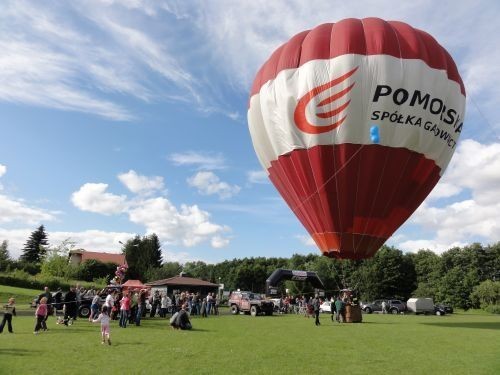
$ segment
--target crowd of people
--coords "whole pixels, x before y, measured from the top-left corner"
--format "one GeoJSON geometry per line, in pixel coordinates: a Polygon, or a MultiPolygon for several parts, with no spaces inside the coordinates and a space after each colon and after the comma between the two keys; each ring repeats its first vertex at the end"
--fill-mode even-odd
{"type": "MultiPolygon", "coordinates": [[[[173,329],[191,329],[190,316],[207,317],[211,315],[219,315],[219,296],[212,292],[203,297],[199,292],[179,291],[169,295],[164,291],[156,290],[151,294],[149,289],[123,290],[119,288],[109,288],[104,300],[102,291],[91,289],[86,290],[77,285],[64,294],[60,289],[52,294],[47,286],[36,300],[35,322],[34,335],[47,330],[47,320],[49,316],[55,315],[58,324],[71,325],[77,320],[80,305],[83,299],[87,300],[91,299],[89,322],[101,323],[101,332],[102,342],[111,345],[109,324],[113,320],[119,320],[119,328],[126,328],[128,324],[141,325],[141,320],[149,313],[149,317],[170,318],[169,323],[173,329]],[[62,309],[62,316],[56,313],[62,309]]],[[[304,296],[286,296],[274,301],[276,312],[283,314],[291,313],[302,314],[306,317],[315,317],[315,324],[320,325],[319,317],[320,307],[325,301],[317,295],[309,297],[304,296]]],[[[346,306],[357,303],[349,293],[343,293],[335,298],[330,298],[331,321],[346,322],[346,306]]],[[[12,317],[16,315],[15,302],[14,298],[10,298],[7,304],[3,306],[4,315],[0,327],[0,334],[7,325],[9,332],[13,332],[12,317]]]]}
{"type": "MultiPolygon", "coordinates": [[[[319,315],[321,305],[327,300],[319,297],[319,295],[311,296],[302,295],[297,297],[291,296],[285,296],[276,300],[275,299],[276,312],[283,314],[291,313],[304,315],[306,317],[315,317],[315,324],[320,326],[319,315]]],[[[352,295],[350,291],[343,291],[336,297],[332,296],[329,300],[329,305],[331,313],[331,320],[340,323],[346,322],[346,306],[356,306],[358,302],[356,297],[352,295]]]]}
{"type": "MultiPolygon", "coordinates": [[[[35,319],[34,334],[37,335],[41,332],[48,330],[47,321],[50,316],[55,316],[57,324],[68,326],[72,325],[77,320],[82,300],[91,300],[89,322],[101,323],[101,332],[102,342],[111,345],[110,322],[117,319],[119,327],[126,328],[128,324],[141,325],[141,321],[149,312],[149,317],[170,318],[169,323],[173,329],[191,329],[190,315],[196,315],[203,317],[219,314],[219,297],[214,293],[209,293],[204,297],[198,292],[178,291],[170,295],[163,291],[157,290],[150,294],[150,289],[122,290],[118,288],[108,288],[107,293],[94,289],[86,290],[77,285],[65,293],[60,289],[53,293],[46,286],[42,293],[35,299],[35,319]]],[[[0,334],[6,325],[9,331],[13,333],[12,317],[16,316],[15,299],[11,297],[3,307],[3,319],[0,325],[0,334]]]]}

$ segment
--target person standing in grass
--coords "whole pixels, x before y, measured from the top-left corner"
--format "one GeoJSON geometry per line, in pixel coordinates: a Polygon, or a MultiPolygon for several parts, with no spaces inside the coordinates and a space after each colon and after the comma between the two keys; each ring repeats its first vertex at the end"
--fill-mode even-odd
{"type": "Polygon", "coordinates": [[[144,289],[140,291],[138,298],[138,308],[136,316],[136,326],[140,326],[140,322],[143,315],[143,311],[144,313],[146,309],[146,303],[147,293],[144,289]]]}
{"type": "Polygon", "coordinates": [[[66,293],[64,301],[64,308],[65,306],[64,313],[64,325],[68,326],[69,322],[73,322],[76,318],[77,310],[77,305],[76,292],[74,287],[71,287],[69,291],[66,293]]]}
{"type": "Polygon", "coordinates": [[[107,339],[108,345],[111,345],[110,334],[110,321],[111,319],[109,314],[107,305],[103,305],[102,310],[98,317],[97,318],[92,320],[93,323],[97,323],[100,322],[101,324],[101,330],[102,344],[106,344],[105,343],[107,339]]]}
{"type": "Polygon", "coordinates": [[[337,322],[339,323],[344,322],[344,318],[343,320],[345,308],[344,302],[339,298],[341,297],[337,297],[335,304],[336,312],[335,310],[336,318],[337,322]]]}
{"type": "Polygon", "coordinates": [[[45,323],[45,320],[47,316],[48,310],[47,303],[47,299],[46,297],[42,297],[38,306],[35,313],[36,319],[36,323],[34,331],[34,334],[38,334],[41,328],[42,329],[47,330],[47,327],[45,323]]]}
{"type": "Polygon", "coordinates": [[[15,302],[15,298],[9,298],[8,302],[7,304],[3,306],[4,310],[4,314],[3,319],[0,325],[0,333],[2,333],[5,326],[5,324],[7,324],[9,333],[13,333],[12,322],[12,315],[16,316],[15,302]]]}
{"type": "Polygon", "coordinates": [[[99,294],[95,294],[92,300],[91,305],[91,312],[89,317],[89,321],[91,321],[96,317],[98,316],[99,310],[99,306],[100,298],[99,294]]]}
{"type": "Polygon", "coordinates": [[[320,324],[319,318],[321,301],[318,295],[315,295],[315,297],[312,302],[315,318],[315,325],[317,326],[321,325],[320,324]]]}
{"type": "Polygon", "coordinates": [[[335,320],[337,315],[336,310],[335,300],[333,296],[332,295],[330,302],[331,314],[331,318],[332,322],[334,321],[334,317],[335,315],[335,320]]]}
{"type": "Polygon", "coordinates": [[[129,324],[133,324],[135,322],[138,309],[138,293],[137,291],[133,291],[131,297],[131,307],[129,317],[129,324]]]}
{"type": "Polygon", "coordinates": [[[207,313],[207,299],[205,298],[204,297],[201,305],[201,313],[200,313],[202,317],[206,317],[208,316],[207,313]]]}
{"type": "Polygon", "coordinates": [[[124,294],[121,300],[120,301],[120,319],[119,323],[120,327],[125,328],[126,328],[129,315],[130,311],[130,302],[129,294],[128,292],[124,292],[124,294]]]}

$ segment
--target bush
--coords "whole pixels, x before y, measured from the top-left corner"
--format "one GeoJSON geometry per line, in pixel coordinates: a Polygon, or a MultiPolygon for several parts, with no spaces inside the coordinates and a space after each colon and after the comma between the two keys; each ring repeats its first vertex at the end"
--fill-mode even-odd
{"type": "Polygon", "coordinates": [[[110,263],[105,263],[95,260],[91,259],[86,261],[79,266],[76,271],[76,278],[80,280],[91,281],[97,278],[103,278],[112,276],[116,270],[116,264],[110,263]]]}
{"type": "Polygon", "coordinates": [[[44,260],[41,266],[41,274],[45,276],[59,277],[63,277],[68,278],[70,273],[69,270],[70,266],[68,262],[68,258],[65,256],[61,256],[56,254],[44,260]]]}
{"type": "Polygon", "coordinates": [[[496,304],[497,305],[490,305],[484,308],[485,311],[492,314],[500,314],[500,305],[496,304]]]}
{"type": "Polygon", "coordinates": [[[105,277],[100,277],[102,278],[94,278],[93,280],[93,284],[98,285],[105,286],[109,284],[109,279],[105,277]]]}
{"type": "Polygon", "coordinates": [[[12,268],[25,271],[31,275],[35,275],[39,273],[41,269],[41,265],[39,263],[35,263],[27,262],[22,260],[18,260],[20,261],[12,262],[12,268]]]}
{"type": "Polygon", "coordinates": [[[63,290],[69,290],[70,286],[75,286],[78,282],[83,288],[98,287],[103,287],[107,284],[99,284],[96,282],[91,283],[89,282],[83,282],[75,280],[68,280],[61,278],[42,275],[32,276],[21,270],[17,270],[9,274],[0,274],[0,285],[14,286],[15,287],[44,290],[43,289],[46,285],[52,290],[59,288],[63,290]]]}
{"type": "Polygon", "coordinates": [[[471,294],[471,299],[475,306],[480,305],[481,308],[485,309],[490,306],[499,306],[500,300],[500,282],[498,281],[487,280],[474,287],[473,291],[471,294]]]}

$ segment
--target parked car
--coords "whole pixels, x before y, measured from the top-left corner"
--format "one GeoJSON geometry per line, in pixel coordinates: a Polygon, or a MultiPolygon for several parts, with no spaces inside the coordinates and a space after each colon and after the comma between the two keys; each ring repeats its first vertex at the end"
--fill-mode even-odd
{"type": "Polygon", "coordinates": [[[445,310],[442,306],[438,305],[434,305],[434,314],[440,316],[444,315],[446,314],[445,310]]]}
{"type": "Polygon", "coordinates": [[[436,307],[442,310],[447,314],[453,314],[454,311],[452,306],[447,304],[442,303],[438,303],[437,302],[436,307]]]}
{"type": "Polygon", "coordinates": [[[387,307],[387,312],[394,314],[398,314],[406,311],[406,304],[400,300],[394,299],[379,299],[369,303],[361,303],[361,308],[364,312],[369,313],[378,312],[382,312],[382,302],[386,301],[387,307]]]}
{"type": "MultiPolygon", "coordinates": [[[[61,292],[62,291],[51,292],[52,298],[52,305],[49,306],[49,314],[51,314],[55,311],[58,312],[63,310],[64,302],[63,304],[65,293],[61,292]]],[[[30,307],[36,309],[38,305],[39,301],[43,294],[43,292],[41,295],[35,296],[31,302],[30,307]]]]}
{"type": "MultiPolygon", "coordinates": [[[[79,317],[83,318],[87,318],[90,316],[91,304],[93,299],[93,295],[84,294],[81,298],[80,304],[77,312],[79,317]]],[[[53,300],[51,308],[49,308],[49,313],[52,314],[55,308],[56,313],[62,313],[63,309],[66,292],[57,291],[52,293],[52,298],[53,300]]],[[[112,290],[116,290],[121,293],[121,286],[110,286],[106,287],[99,292],[100,300],[100,305],[104,304],[107,294],[112,290]]],[[[36,308],[41,295],[34,297],[31,303],[30,308],[36,308]]]]}
{"type": "MultiPolygon", "coordinates": [[[[78,316],[84,318],[89,318],[91,311],[91,305],[94,295],[84,294],[81,298],[80,305],[78,311],[78,316]]],[[[118,292],[121,297],[121,293],[122,289],[121,286],[108,286],[98,292],[100,298],[99,305],[102,306],[105,302],[107,296],[110,292],[114,290],[118,292]]]]}
{"type": "Polygon", "coordinates": [[[248,313],[253,316],[256,316],[260,314],[271,315],[273,314],[274,306],[274,302],[263,299],[259,294],[251,292],[245,291],[237,291],[230,294],[228,304],[232,315],[236,315],[240,312],[248,313]]]}
{"type": "Polygon", "coordinates": [[[324,301],[320,306],[320,312],[323,313],[331,313],[331,302],[329,301],[324,301]]]}

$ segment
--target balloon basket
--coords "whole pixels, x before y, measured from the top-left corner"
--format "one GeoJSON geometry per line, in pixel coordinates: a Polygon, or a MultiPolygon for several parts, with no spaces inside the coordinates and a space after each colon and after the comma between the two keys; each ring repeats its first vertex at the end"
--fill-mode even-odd
{"type": "Polygon", "coordinates": [[[359,305],[346,305],[345,308],[345,322],[348,323],[361,323],[362,321],[362,316],[361,309],[359,305]]]}

